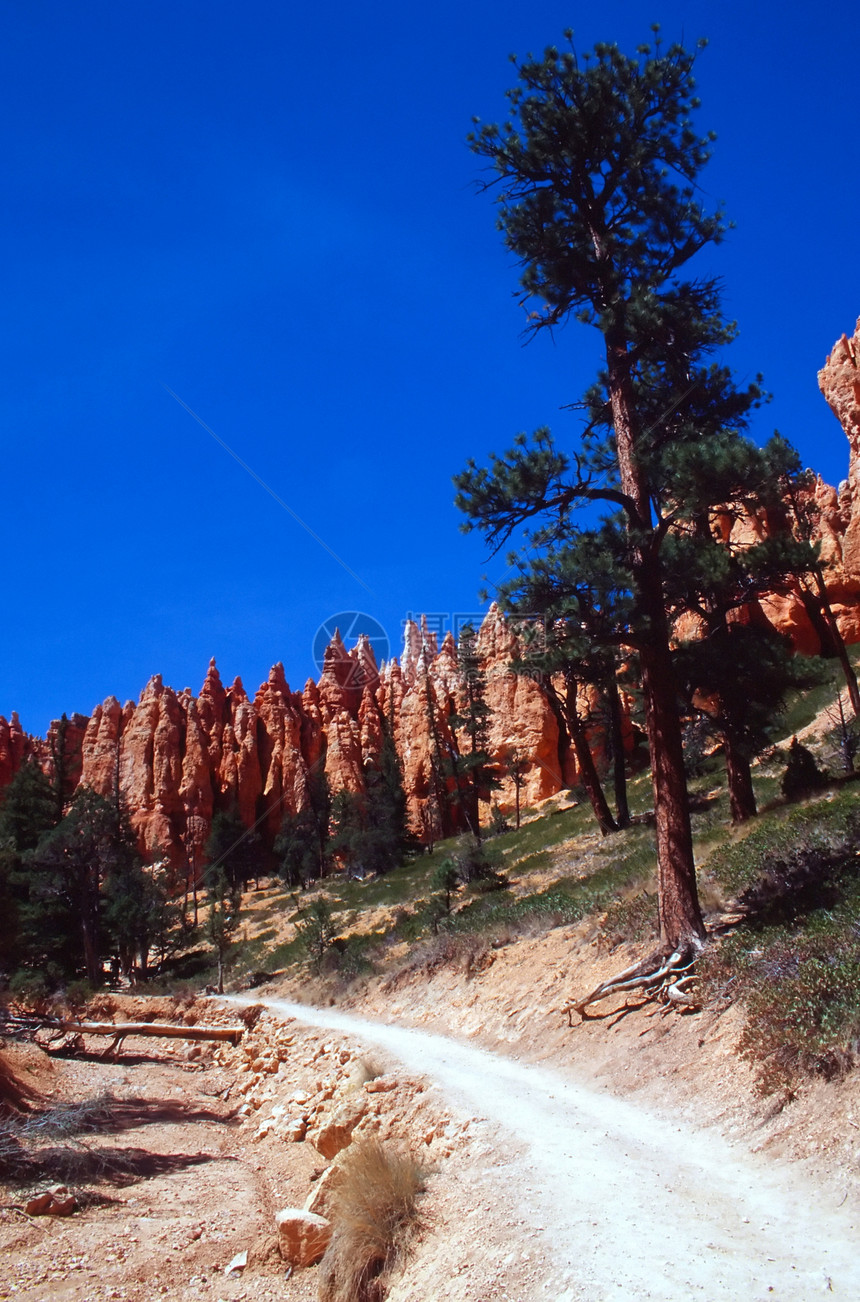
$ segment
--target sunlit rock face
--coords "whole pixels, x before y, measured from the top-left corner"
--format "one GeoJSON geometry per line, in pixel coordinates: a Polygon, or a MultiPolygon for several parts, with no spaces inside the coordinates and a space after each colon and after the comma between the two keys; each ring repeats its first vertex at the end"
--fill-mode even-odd
{"type": "MultiPolygon", "coordinates": [[[[419,837],[457,831],[461,814],[431,806],[443,806],[455,783],[440,773],[439,757],[468,745],[465,737],[456,735],[449,718],[462,704],[462,679],[456,642],[450,632],[441,641],[422,624],[406,623],[403,658],[378,666],[366,636],[348,650],[337,632],[326,651],[320,681],[309,680],[302,692],[292,692],[279,662],[251,700],[238,677],[226,690],[212,659],[198,695],[166,686],[159,675],[152,676],[138,700],[124,705],[111,695],[86,718],[77,715],[66,728],[67,778],[112,799],[119,790],[145,854],[166,856],[178,873],[202,868],[213,817],[219,809],[235,809],[246,827],[254,826],[268,854],[284,817],[307,807],[314,775],[324,773],[333,791],[364,792],[366,770],[377,763],[389,732],[401,761],[410,829],[419,837]]],[[[524,806],[556,793],[572,776],[570,756],[549,701],[535,678],[512,672],[511,662],[519,654],[515,636],[495,605],[484,619],[478,643],[491,717],[489,751],[502,785],[493,797],[503,808],[513,807],[514,787],[508,768],[515,757],[525,763],[519,799],[524,806]]],[[[10,722],[0,717],[0,786],[6,784],[30,756],[50,774],[57,723],[44,741],[27,735],[14,714],[10,722]]]]}
{"type": "Polygon", "coordinates": [[[846,579],[856,582],[860,581],[860,319],[852,338],[845,335],[837,342],[818,376],[819,388],[841,425],[849,442],[849,463],[847,479],[841,484],[837,495],[831,488],[827,493],[828,522],[827,526],[828,538],[821,540],[832,547],[832,560],[839,565],[846,579]],[[832,531],[836,538],[829,538],[832,531]]]}

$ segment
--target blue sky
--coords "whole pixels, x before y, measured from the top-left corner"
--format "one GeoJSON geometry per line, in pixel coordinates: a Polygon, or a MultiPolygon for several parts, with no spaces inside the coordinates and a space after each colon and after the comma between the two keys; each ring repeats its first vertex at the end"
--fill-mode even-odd
{"type": "Polygon", "coordinates": [[[856,125],[860,11],[798,3],[518,3],[326,5],[43,1],[0,8],[0,124],[4,153],[2,344],[5,635],[0,648],[0,711],[40,734],[62,710],[87,712],[108,693],[135,698],[153,671],[176,687],[199,687],[211,655],[252,692],[279,658],[293,687],[313,672],[313,634],[339,610],[367,611],[387,630],[396,651],[407,614],[475,612],[483,573],[497,579],[505,564],[487,560],[480,538],[460,535],[450,479],[467,459],[505,448],[517,431],[547,424],[573,440],[578,418],[559,409],[579,396],[599,362],[599,338],[577,326],[523,347],[514,268],[495,231],[492,202],[475,191],[481,165],[464,145],[472,115],[500,119],[514,72],[506,56],[540,50],[572,25],[581,49],[603,38],[631,51],[659,20],[666,40],[710,38],[698,65],[702,128],[719,134],[703,184],[737,225],[706,265],[724,278],[726,310],[741,326],[730,358],[740,379],[762,371],[774,401],[758,416],[757,437],[779,428],[832,483],[846,475],[848,445],[818,392],[815,377],[833,343],[860,315],[856,125]],[[165,389],[167,385],[347,564],[344,569],[165,389]]]}

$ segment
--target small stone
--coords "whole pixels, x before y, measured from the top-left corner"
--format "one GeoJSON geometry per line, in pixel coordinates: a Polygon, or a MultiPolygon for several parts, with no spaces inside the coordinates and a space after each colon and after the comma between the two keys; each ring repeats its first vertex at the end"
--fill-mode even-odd
{"type": "Polygon", "coordinates": [[[373,1094],[391,1091],[398,1087],[397,1079],[389,1076],[382,1076],[375,1079],[366,1081],[364,1087],[365,1092],[373,1094]]]}
{"type": "Polygon", "coordinates": [[[228,1276],[246,1269],[248,1258],[247,1249],[235,1255],[223,1273],[228,1276]]]}
{"type": "Polygon", "coordinates": [[[298,1208],[287,1208],[277,1213],[276,1224],[280,1252],[283,1259],[292,1265],[309,1266],[321,1260],[331,1238],[332,1230],[331,1224],[326,1218],[298,1208]]]}

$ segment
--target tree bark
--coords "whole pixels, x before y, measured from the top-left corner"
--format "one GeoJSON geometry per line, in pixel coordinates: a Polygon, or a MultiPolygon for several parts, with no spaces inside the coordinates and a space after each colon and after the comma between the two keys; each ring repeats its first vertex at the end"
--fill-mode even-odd
{"type": "Polygon", "coordinates": [[[604,793],[588,741],[585,728],[578,714],[576,701],[577,685],[573,683],[568,686],[567,693],[566,715],[579,771],[579,776],[589,798],[601,835],[605,836],[618,830],[604,793]]]}
{"type": "Polygon", "coordinates": [[[59,1030],[87,1035],[125,1037],[131,1035],[149,1037],[159,1037],[189,1040],[222,1041],[237,1045],[244,1032],[244,1027],[187,1026],[164,1023],[121,1023],[79,1022],[62,1019],[44,1019],[45,1026],[56,1025],[59,1030]]]}
{"type": "Polygon", "coordinates": [[[728,730],[724,734],[724,739],[727,777],[732,824],[739,824],[757,816],[757,804],[753,786],[750,761],[739,749],[728,730]]]}
{"type": "Polygon", "coordinates": [[[614,792],[616,808],[616,821],[619,828],[627,828],[630,823],[630,816],[627,791],[621,704],[617,682],[614,672],[608,677],[606,689],[610,722],[610,730],[613,764],[614,792]]]}
{"type": "Polygon", "coordinates": [[[667,951],[701,949],[705,931],[698,899],[683,754],[682,736],[670,649],[669,631],[663,600],[659,558],[655,546],[649,490],[637,456],[635,402],[630,376],[627,343],[617,331],[609,330],[605,336],[609,393],[613,418],[621,489],[633,506],[627,514],[627,529],[630,542],[634,591],[645,628],[640,654],[642,682],[651,765],[658,862],[658,890],[661,945],[667,951]]]}

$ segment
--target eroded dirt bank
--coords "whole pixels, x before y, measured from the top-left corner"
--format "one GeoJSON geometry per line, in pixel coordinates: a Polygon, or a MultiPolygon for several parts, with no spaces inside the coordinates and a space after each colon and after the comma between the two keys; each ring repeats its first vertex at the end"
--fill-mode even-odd
{"type": "MultiPolygon", "coordinates": [[[[523,1297],[705,1299],[810,1298],[823,1293],[854,1299],[860,1290],[853,1215],[803,1175],[731,1147],[720,1135],[699,1130],[570,1079],[557,1070],[523,1063],[435,1034],[355,1018],[341,1011],[312,1009],[274,999],[268,1005],[274,1013],[376,1043],[412,1071],[421,1070],[485,1140],[484,1157],[495,1163],[485,1191],[495,1205],[452,1236],[460,1251],[471,1241],[473,1259],[482,1255],[473,1238],[492,1226],[491,1242],[501,1224],[529,1224],[532,1268],[523,1297]]],[[[436,1277],[449,1273],[451,1242],[413,1267],[391,1298],[418,1299],[430,1264],[436,1277]]],[[[463,1298],[483,1294],[447,1285],[437,1295],[463,1298]]]]}
{"type": "MultiPolygon", "coordinates": [[[[43,1104],[108,1094],[115,1100],[109,1127],[81,1138],[78,1174],[67,1178],[47,1153],[34,1188],[63,1179],[81,1194],[82,1210],[64,1221],[29,1220],[20,1212],[21,1188],[4,1195],[0,1224],[0,1297],[36,1299],[231,1299],[308,1301],[316,1296],[316,1269],[288,1272],[275,1247],[274,1212],[316,1198],[330,1160],[316,1145],[328,1126],[408,1145],[430,1169],[416,1253],[390,1292],[391,1302],[537,1302],[597,1302],[601,1299],[805,1299],[860,1296],[860,1269],[855,1263],[860,1147],[860,1092],[856,1077],[813,1087],[779,1113],[755,1095],[748,1069],[734,1056],[739,1010],[666,1017],[643,1010],[570,1027],[559,1011],[569,993],[587,988],[629,961],[625,952],[601,957],[576,929],[561,928],[499,948],[450,954],[369,984],[333,1009],[311,1010],[284,1005],[286,986],[262,993],[272,1004],[236,1048],[136,1041],[119,1062],[46,1060],[35,1048],[19,1052],[17,1073],[43,1104]],[[244,1250],[249,1264],[231,1277],[224,1269],[244,1250]]],[[[241,1009],[207,1001],[178,1012],[191,1019],[236,1021],[241,1009]]],[[[126,1001],[120,1016],[140,1011],[145,1001],[126,1001]]]]}

